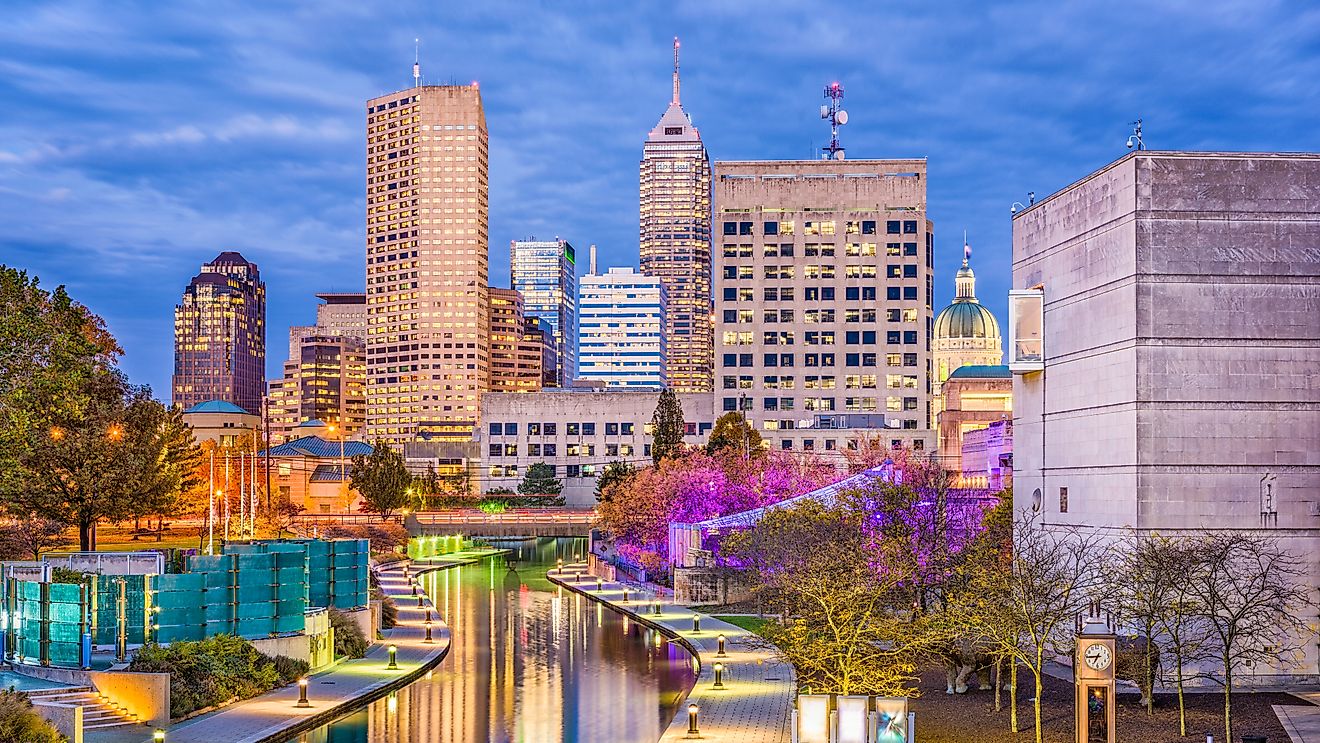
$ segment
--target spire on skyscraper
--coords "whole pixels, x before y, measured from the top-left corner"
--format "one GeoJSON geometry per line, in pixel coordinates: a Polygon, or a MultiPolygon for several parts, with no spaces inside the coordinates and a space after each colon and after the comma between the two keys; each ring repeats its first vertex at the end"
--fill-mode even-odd
{"type": "Polygon", "coordinates": [[[673,43],[674,64],[673,79],[673,96],[672,101],[673,105],[681,105],[680,100],[680,86],[679,63],[679,49],[680,45],[679,38],[675,35],[673,43]]]}

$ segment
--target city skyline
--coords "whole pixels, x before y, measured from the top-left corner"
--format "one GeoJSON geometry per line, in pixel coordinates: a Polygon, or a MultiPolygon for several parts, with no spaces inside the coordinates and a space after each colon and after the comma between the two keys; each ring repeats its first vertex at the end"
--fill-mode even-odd
{"type": "MultiPolygon", "coordinates": [[[[841,134],[852,158],[927,156],[931,173],[929,214],[944,230],[936,245],[936,308],[949,302],[963,226],[976,250],[981,300],[1003,320],[1008,278],[1009,205],[1033,189],[1039,198],[1124,153],[1128,120],[1145,117],[1147,142],[1156,149],[1308,150],[1320,147],[1307,115],[1319,95],[1316,59],[1304,54],[1320,20],[1299,2],[1264,5],[1220,4],[1212,14],[1169,4],[1146,10],[1139,25],[1099,4],[1065,8],[1028,4],[1010,10],[969,7],[955,20],[944,10],[909,9],[901,18],[863,9],[811,12],[771,6],[754,19],[728,8],[681,7],[672,16],[601,9],[573,21],[547,10],[512,15],[508,6],[459,10],[450,24],[423,13],[401,25],[395,17],[361,18],[344,11],[282,18],[246,9],[241,17],[268,30],[261,34],[197,21],[187,8],[109,17],[85,8],[16,6],[6,9],[0,98],[29,115],[7,123],[0,161],[1,215],[13,226],[0,244],[3,260],[38,274],[46,285],[67,284],[122,337],[129,376],[168,398],[170,309],[197,264],[223,250],[238,250],[261,267],[271,295],[267,322],[277,332],[312,320],[305,298],[316,292],[362,287],[361,104],[370,97],[407,87],[414,37],[420,37],[425,82],[480,79],[492,130],[491,242],[530,234],[558,234],[579,245],[600,244],[602,265],[636,265],[636,163],[642,138],[669,88],[668,48],[675,33],[684,39],[684,103],[700,126],[713,160],[802,158],[829,137],[816,113],[821,85],[837,78],[845,84],[852,121],[841,134]],[[915,31],[881,54],[859,55],[849,40],[881,23],[915,31]],[[529,53],[516,39],[547,28],[569,42],[529,53]],[[1243,33],[1270,35],[1270,48],[1238,44],[1243,33]],[[84,91],[80,96],[47,96],[50,89],[84,91]],[[313,255],[321,270],[304,270],[313,255]]],[[[498,249],[489,268],[498,277],[508,273],[498,249]]],[[[266,376],[275,377],[283,354],[270,354],[266,376]]]]}

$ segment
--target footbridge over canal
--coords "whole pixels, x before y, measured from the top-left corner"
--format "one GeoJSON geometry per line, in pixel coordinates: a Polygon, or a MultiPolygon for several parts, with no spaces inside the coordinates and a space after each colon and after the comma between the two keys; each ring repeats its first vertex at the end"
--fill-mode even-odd
{"type": "Polygon", "coordinates": [[[596,518],[595,510],[549,508],[509,510],[503,513],[489,514],[476,510],[461,510],[411,513],[405,519],[404,524],[414,536],[453,536],[519,538],[542,537],[583,537],[589,534],[596,518]]]}

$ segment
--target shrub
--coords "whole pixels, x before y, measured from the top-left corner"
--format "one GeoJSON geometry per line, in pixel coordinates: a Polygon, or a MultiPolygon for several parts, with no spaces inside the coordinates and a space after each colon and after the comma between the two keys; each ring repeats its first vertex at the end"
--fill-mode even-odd
{"type": "Polygon", "coordinates": [[[311,670],[310,664],[306,661],[282,655],[276,655],[272,659],[281,684],[290,684],[309,674],[311,670]]]}
{"type": "Polygon", "coordinates": [[[52,726],[34,710],[26,694],[12,690],[0,691],[0,740],[15,743],[64,743],[66,739],[52,726]]]}
{"type": "Polygon", "coordinates": [[[63,567],[56,566],[51,569],[51,582],[69,584],[90,584],[90,574],[84,572],[63,567]]]}
{"type": "Polygon", "coordinates": [[[334,649],[335,655],[351,658],[360,658],[364,656],[369,646],[368,641],[358,624],[347,613],[334,609],[330,609],[330,620],[334,633],[334,649]]]}
{"type": "Polygon", "coordinates": [[[323,530],[323,537],[332,538],[368,539],[372,553],[392,553],[396,548],[407,544],[411,536],[402,524],[387,521],[367,524],[344,524],[330,526],[323,530]]]}
{"type": "Polygon", "coordinates": [[[376,555],[373,559],[378,566],[383,566],[410,559],[407,554],[394,552],[376,555]]]}
{"type": "Polygon", "coordinates": [[[394,601],[388,597],[382,596],[382,612],[381,629],[389,629],[397,626],[397,620],[398,610],[394,601]]]}
{"type": "Polygon", "coordinates": [[[264,693],[281,684],[283,677],[276,660],[259,652],[250,642],[232,635],[221,634],[199,641],[183,641],[173,643],[167,647],[152,643],[139,648],[128,668],[135,672],[162,672],[171,674],[171,715],[178,718],[198,709],[223,704],[234,698],[245,699],[264,693]]]}

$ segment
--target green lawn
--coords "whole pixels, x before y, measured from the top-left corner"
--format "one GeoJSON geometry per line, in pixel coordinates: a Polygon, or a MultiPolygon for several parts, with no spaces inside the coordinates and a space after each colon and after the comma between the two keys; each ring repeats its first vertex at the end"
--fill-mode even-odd
{"type": "MultiPolygon", "coordinates": [[[[103,526],[98,529],[97,551],[122,552],[156,549],[186,548],[197,548],[199,544],[195,528],[167,530],[160,541],[156,541],[155,535],[143,536],[136,540],[132,539],[131,529],[125,529],[103,526]]],[[[50,551],[77,551],[79,547],[76,531],[71,531],[67,536],[72,540],[50,551]]]]}
{"type": "Polygon", "coordinates": [[[763,636],[763,629],[773,621],[771,618],[763,617],[739,615],[714,615],[716,619],[732,624],[755,634],[763,636]]]}

